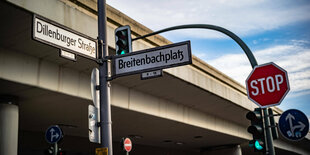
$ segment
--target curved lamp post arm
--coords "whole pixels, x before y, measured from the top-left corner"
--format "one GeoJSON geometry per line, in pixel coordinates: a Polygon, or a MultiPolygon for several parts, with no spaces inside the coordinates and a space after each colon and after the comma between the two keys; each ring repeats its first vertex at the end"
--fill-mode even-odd
{"type": "Polygon", "coordinates": [[[133,41],[154,35],[165,32],[180,29],[199,28],[216,30],[217,31],[221,32],[227,35],[231,38],[238,43],[238,44],[243,50],[247,56],[251,64],[252,68],[254,68],[257,64],[257,62],[253,54],[246,44],[236,35],[230,31],[224,28],[218,26],[206,24],[188,24],[190,25],[185,25],[175,26],[160,30],[149,34],[132,39],[132,41],[133,41]]]}

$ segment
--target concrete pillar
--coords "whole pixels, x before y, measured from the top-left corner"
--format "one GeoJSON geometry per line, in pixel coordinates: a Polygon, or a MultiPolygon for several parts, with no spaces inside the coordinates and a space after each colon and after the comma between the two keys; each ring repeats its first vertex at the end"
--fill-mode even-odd
{"type": "Polygon", "coordinates": [[[0,96],[0,155],[17,155],[18,145],[18,127],[19,113],[19,109],[17,105],[16,98],[9,97],[5,96],[0,96]]]}
{"type": "Polygon", "coordinates": [[[242,153],[240,145],[229,145],[225,146],[221,146],[215,147],[204,149],[201,151],[201,155],[223,155],[221,154],[226,155],[242,155],[242,153]]]}

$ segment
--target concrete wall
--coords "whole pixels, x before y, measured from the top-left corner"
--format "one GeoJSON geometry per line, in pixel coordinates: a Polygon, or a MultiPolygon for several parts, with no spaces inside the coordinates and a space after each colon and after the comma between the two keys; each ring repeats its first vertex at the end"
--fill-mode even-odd
{"type": "MultiPolygon", "coordinates": [[[[46,60],[42,60],[35,57],[0,48],[0,78],[41,88],[85,99],[91,100],[90,87],[90,75],[73,69],[64,67],[46,60]]],[[[250,139],[250,135],[243,131],[247,128],[234,123],[185,106],[180,104],[156,97],[116,84],[112,85],[111,97],[112,105],[115,106],[156,116],[189,124],[200,127],[220,132],[242,138],[250,139]],[[121,98],[116,96],[115,94],[123,96],[121,98]]]]}

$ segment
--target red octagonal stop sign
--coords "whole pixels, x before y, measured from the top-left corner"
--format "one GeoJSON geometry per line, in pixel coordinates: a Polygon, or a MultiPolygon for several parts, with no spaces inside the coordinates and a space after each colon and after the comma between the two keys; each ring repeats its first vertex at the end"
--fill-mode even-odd
{"type": "Polygon", "coordinates": [[[255,103],[262,108],[264,108],[272,106],[279,105],[290,89],[289,84],[287,73],[286,71],[272,62],[270,63],[269,63],[257,66],[254,68],[248,77],[246,81],[246,85],[248,97],[251,100],[255,103]]]}

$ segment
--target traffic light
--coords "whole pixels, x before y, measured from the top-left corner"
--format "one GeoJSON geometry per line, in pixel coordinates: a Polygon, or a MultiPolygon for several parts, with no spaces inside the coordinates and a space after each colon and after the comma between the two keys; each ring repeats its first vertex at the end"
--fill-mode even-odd
{"type": "Polygon", "coordinates": [[[259,108],[257,108],[253,111],[251,111],[246,114],[246,118],[250,120],[252,125],[247,128],[247,131],[253,135],[253,141],[252,139],[249,143],[249,146],[253,148],[255,152],[265,152],[266,150],[265,132],[264,127],[262,112],[263,111],[259,108]]]}
{"type": "Polygon", "coordinates": [[[131,38],[131,31],[129,26],[127,25],[128,26],[123,26],[116,29],[115,32],[115,39],[116,47],[115,45],[116,51],[116,55],[120,55],[124,54],[129,53],[132,51],[131,38]]]}
{"type": "MultiPolygon", "coordinates": [[[[50,148],[44,150],[44,154],[47,155],[55,155],[55,151],[56,151],[53,146],[48,147],[50,148]]],[[[59,147],[56,153],[58,155],[66,155],[66,151],[65,151],[60,148],[59,147]]]]}
{"type": "Polygon", "coordinates": [[[65,151],[60,148],[59,147],[57,154],[58,155],[66,155],[66,151],[65,151]]]}
{"type": "Polygon", "coordinates": [[[44,154],[47,155],[54,155],[54,147],[50,146],[52,147],[48,147],[50,148],[44,150],[44,154]]]}

